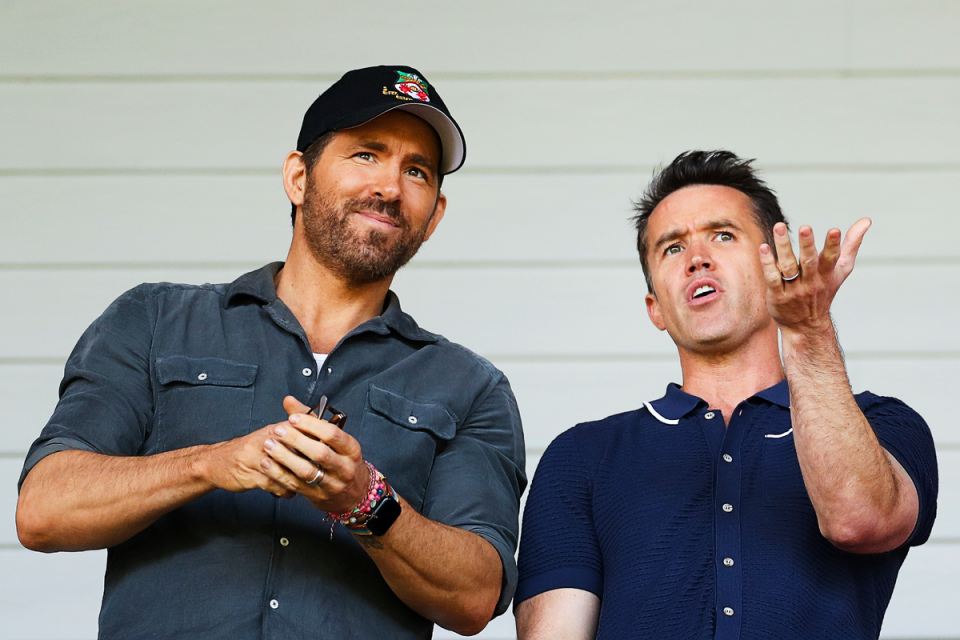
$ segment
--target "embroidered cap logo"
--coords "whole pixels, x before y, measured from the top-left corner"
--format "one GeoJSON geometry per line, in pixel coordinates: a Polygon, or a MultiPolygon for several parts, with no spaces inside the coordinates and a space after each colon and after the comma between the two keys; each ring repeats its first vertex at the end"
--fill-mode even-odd
{"type": "Polygon", "coordinates": [[[428,93],[428,84],[415,74],[398,71],[398,79],[396,85],[396,89],[403,94],[417,100],[424,102],[429,102],[430,100],[428,93]]]}

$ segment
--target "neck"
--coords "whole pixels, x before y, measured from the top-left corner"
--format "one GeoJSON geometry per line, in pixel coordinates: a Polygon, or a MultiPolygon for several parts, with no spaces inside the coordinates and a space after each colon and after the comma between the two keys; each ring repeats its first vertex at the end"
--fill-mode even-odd
{"type": "Polygon", "coordinates": [[[386,295],[393,277],[372,284],[358,286],[347,283],[313,258],[308,249],[295,241],[292,246],[283,269],[278,273],[276,281],[277,295],[292,312],[306,332],[312,351],[316,353],[329,353],[346,334],[361,324],[381,314],[386,295]]]}
{"type": "Polygon", "coordinates": [[[705,400],[713,410],[720,409],[727,425],[734,409],[740,402],[781,381],[785,377],[779,351],[776,324],[757,339],[735,351],[717,354],[709,353],[695,353],[679,347],[683,382],[682,388],[685,392],[705,400]]]}

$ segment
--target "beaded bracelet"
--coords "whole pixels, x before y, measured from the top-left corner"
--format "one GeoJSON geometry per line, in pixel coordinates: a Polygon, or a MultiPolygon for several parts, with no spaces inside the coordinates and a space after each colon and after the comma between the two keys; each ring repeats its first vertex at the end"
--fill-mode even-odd
{"type": "Polygon", "coordinates": [[[353,532],[362,535],[371,534],[366,524],[371,518],[376,517],[372,513],[383,497],[392,497],[396,500],[396,495],[392,488],[383,476],[370,462],[364,461],[369,471],[370,479],[366,496],[353,510],[340,514],[328,512],[325,519],[331,521],[331,540],[333,536],[333,530],[336,523],[340,523],[353,532]]]}

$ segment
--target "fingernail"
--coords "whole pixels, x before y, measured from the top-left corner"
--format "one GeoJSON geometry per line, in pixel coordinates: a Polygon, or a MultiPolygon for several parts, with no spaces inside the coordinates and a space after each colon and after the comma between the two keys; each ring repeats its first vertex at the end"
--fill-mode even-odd
{"type": "Polygon", "coordinates": [[[271,439],[267,439],[264,443],[264,448],[269,451],[273,449],[277,445],[275,441],[271,439]]]}
{"type": "Polygon", "coordinates": [[[286,427],[285,427],[281,425],[276,427],[275,432],[277,436],[282,437],[286,435],[287,431],[286,427]]]}
{"type": "Polygon", "coordinates": [[[298,424],[301,419],[301,415],[296,413],[289,415],[288,421],[294,425],[298,424]]]}
{"type": "Polygon", "coordinates": [[[271,466],[271,461],[267,458],[265,458],[261,460],[261,466],[264,470],[268,470],[271,466]]]}

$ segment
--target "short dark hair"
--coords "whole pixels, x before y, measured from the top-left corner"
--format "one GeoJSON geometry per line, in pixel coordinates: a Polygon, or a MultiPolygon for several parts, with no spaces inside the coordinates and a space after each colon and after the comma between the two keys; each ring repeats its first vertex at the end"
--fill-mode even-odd
{"type": "Polygon", "coordinates": [[[751,165],[756,159],[742,159],[729,150],[715,150],[711,151],[693,150],[681,153],[665,168],[661,166],[654,172],[654,176],[639,200],[633,204],[635,213],[632,219],[637,231],[637,248],[648,288],[652,294],[653,288],[647,257],[647,226],[649,218],[655,209],[667,196],[687,186],[700,185],[716,185],[734,188],[749,197],[753,206],[753,213],[766,241],[774,251],[773,227],[778,222],[788,223],[783,215],[775,192],[759,177],[751,165]]]}
{"type": "MultiPolygon", "coordinates": [[[[304,164],[306,173],[309,174],[318,160],[325,148],[340,130],[335,130],[327,132],[310,144],[302,154],[301,160],[304,164]]],[[[295,226],[297,210],[297,206],[292,203],[291,218],[292,226],[295,226]]],[[[438,172],[438,198],[442,185],[444,175],[438,172]]],[[[438,134],[436,134],[438,145],[440,145],[440,139],[438,134]]]]}

